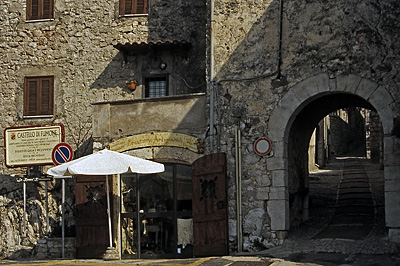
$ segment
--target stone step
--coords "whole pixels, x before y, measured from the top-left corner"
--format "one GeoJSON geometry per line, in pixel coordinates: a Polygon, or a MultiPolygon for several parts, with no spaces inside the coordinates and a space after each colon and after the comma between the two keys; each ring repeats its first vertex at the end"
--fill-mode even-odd
{"type": "Polygon", "coordinates": [[[370,188],[368,187],[361,188],[363,187],[359,188],[339,188],[338,190],[338,194],[339,196],[343,194],[347,194],[360,193],[371,193],[370,188]]]}
{"type": "Polygon", "coordinates": [[[373,216],[374,214],[374,207],[372,206],[340,206],[335,208],[335,215],[348,215],[346,214],[355,215],[369,215],[373,216]]]}
{"type": "Polygon", "coordinates": [[[355,205],[359,205],[374,206],[373,203],[372,197],[370,198],[347,198],[345,199],[341,198],[337,200],[337,206],[342,206],[355,205]]]}
{"type": "Polygon", "coordinates": [[[372,216],[368,215],[338,215],[333,217],[330,223],[332,225],[349,225],[367,224],[371,224],[371,226],[374,222],[374,218],[372,216]]]}
{"type": "Polygon", "coordinates": [[[329,226],[322,231],[314,237],[312,238],[317,239],[348,239],[357,240],[364,239],[368,234],[371,231],[372,227],[371,225],[347,225],[345,226],[329,226]]]}
{"type": "Polygon", "coordinates": [[[370,187],[369,182],[357,182],[351,181],[349,182],[341,182],[339,185],[339,189],[344,188],[368,188],[370,187]]]}
{"type": "Polygon", "coordinates": [[[338,196],[338,200],[347,199],[371,199],[372,201],[372,197],[371,193],[368,193],[364,192],[362,193],[347,193],[339,194],[338,196]]]}

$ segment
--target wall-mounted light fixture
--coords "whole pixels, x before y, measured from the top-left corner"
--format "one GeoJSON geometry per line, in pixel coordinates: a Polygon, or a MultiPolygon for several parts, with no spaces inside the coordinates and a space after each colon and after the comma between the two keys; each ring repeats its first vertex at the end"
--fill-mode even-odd
{"type": "Polygon", "coordinates": [[[136,80],[132,80],[130,81],[126,81],[126,83],[128,87],[131,91],[134,91],[136,89],[138,82],[136,80]]]}
{"type": "Polygon", "coordinates": [[[165,62],[161,62],[159,66],[159,67],[161,70],[165,70],[167,68],[167,64],[165,62]]]}

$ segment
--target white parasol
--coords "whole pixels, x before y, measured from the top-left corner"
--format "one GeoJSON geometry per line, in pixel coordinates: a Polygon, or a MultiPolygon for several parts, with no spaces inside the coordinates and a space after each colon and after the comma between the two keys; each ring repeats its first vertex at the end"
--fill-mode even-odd
{"type": "Polygon", "coordinates": [[[163,172],[164,170],[164,165],[162,164],[139,158],[133,156],[104,149],[96,153],[85,156],[74,160],[49,169],[47,174],[57,177],[75,175],[109,175],[125,173],[129,172],[141,174],[147,174],[163,172]]]}
{"type": "Polygon", "coordinates": [[[47,172],[47,174],[57,177],[61,177],[75,175],[106,175],[107,200],[110,243],[110,247],[112,247],[111,217],[110,212],[109,187],[108,182],[108,175],[119,174],[131,172],[131,173],[146,174],[164,172],[164,165],[162,164],[139,158],[133,156],[104,149],[96,153],[91,154],[51,168],[47,172]]]}

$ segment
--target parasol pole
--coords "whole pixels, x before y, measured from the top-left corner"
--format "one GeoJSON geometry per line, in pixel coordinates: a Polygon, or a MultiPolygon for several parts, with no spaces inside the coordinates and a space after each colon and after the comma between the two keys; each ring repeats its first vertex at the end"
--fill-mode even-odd
{"type": "Polygon", "coordinates": [[[65,178],[62,178],[62,258],[65,258],[65,178]]]}
{"type": "Polygon", "coordinates": [[[112,242],[112,229],[111,222],[110,205],[109,190],[108,175],[106,175],[106,181],[107,199],[107,210],[108,216],[109,234],[109,246],[112,247],[113,247],[112,242]]]}

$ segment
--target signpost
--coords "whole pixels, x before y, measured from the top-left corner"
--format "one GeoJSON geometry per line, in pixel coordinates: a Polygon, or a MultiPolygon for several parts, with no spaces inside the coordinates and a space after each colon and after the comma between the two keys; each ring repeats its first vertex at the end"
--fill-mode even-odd
{"type": "Polygon", "coordinates": [[[41,181],[45,182],[46,206],[47,233],[49,233],[48,196],[48,190],[47,181],[54,179],[42,173],[41,165],[48,165],[53,163],[51,154],[54,147],[61,142],[64,141],[64,126],[61,124],[53,124],[51,125],[25,126],[21,127],[14,127],[6,128],[4,132],[5,164],[8,167],[27,167],[26,174],[25,176],[17,176],[16,182],[23,182],[24,207],[23,220],[23,228],[22,237],[26,237],[26,182],[37,182],[41,181]]]}
{"type": "MultiPolygon", "coordinates": [[[[71,146],[68,144],[63,142],[58,144],[53,148],[51,155],[52,160],[55,165],[59,165],[70,161],[73,159],[73,150],[71,146]]],[[[62,258],[66,257],[65,256],[65,178],[62,178],[62,258]]]]}

